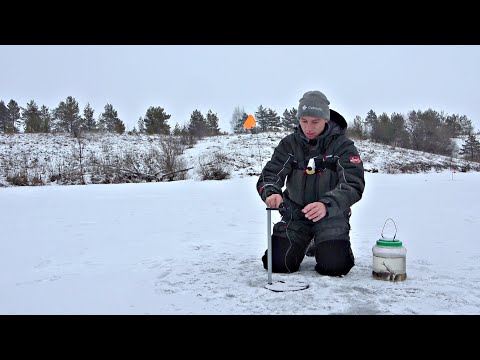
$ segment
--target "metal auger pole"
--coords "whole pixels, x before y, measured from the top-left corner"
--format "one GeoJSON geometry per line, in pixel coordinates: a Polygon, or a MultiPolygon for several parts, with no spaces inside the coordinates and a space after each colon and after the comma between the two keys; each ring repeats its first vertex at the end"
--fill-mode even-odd
{"type": "Polygon", "coordinates": [[[271,225],[271,212],[272,208],[267,208],[267,245],[268,243],[267,250],[268,274],[268,284],[272,285],[272,246],[271,225]]]}

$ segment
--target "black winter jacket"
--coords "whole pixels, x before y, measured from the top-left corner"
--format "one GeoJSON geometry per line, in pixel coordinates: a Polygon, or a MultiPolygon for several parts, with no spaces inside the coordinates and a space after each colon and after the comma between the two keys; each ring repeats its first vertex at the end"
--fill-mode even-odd
{"type": "Polygon", "coordinates": [[[281,194],[286,182],[286,188],[282,195],[293,203],[296,208],[302,208],[310,203],[319,201],[325,204],[327,208],[327,218],[347,213],[352,205],[361,199],[365,185],[363,164],[353,141],[345,135],[347,124],[343,116],[331,109],[329,121],[324,132],[315,139],[307,139],[298,125],[295,132],[284,137],[275,149],[271,159],[265,166],[257,182],[257,190],[263,201],[272,194],[281,194]],[[306,165],[311,158],[315,158],[316,172],[310,175],[306,173],[306,165]]]}

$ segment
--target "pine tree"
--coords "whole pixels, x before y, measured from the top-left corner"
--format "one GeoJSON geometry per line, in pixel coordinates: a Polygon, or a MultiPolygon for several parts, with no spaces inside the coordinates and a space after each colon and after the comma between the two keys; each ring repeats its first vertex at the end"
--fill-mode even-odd
{"type": "Polygon", "coordinates": [[[411,111],[408,115],[408,126],[411,144],[413,149],[426,152],[448,156],[451,154],[454,147],[454,143],[450,137],[450,133],[445,124],[445,117],[443,114],[429,108],[425,111],[411,111]]]}
{"type": "Polygon", "coordinates": [[[82,123],[82,119],[79,112],[79,106],[77,101],[72,96],[68,96],[65,101],[60,102],[57,108],[53,110],[54,117],[56,121],[56,129],[77,135],[82,123]]]}
{"type": "Polygon", "coordinates": [[[256,112],[255,113],[255,118],[259,129],[264,132],[268,130],[268,116],[267,109],[264,108],[263,105],[259,105],[256,112]]]}
{"type": "Polygon", "coordinates": [[[374,128],[377,124],[378,120],[376,113],[372,110],[370,110],[367,114],[367,115],[364,122],[365,123],[364,130],[366,132],[364,132],[367,137],[368,138],[372,136],[372,133],[374,128]]]}
{"type": "Polygon", "coordinates": [[[194,110],[192,114],[191,115],[190,121],[188,127],[189,133],[195,137],[200,138],[205,137],[208,133],[208,127],[207,122],[205,118],[201,113],[199,110],[194,110]]]}
{"type": "Polygon", "coordinates": [[[97,125],[96,121],[94,117],[94,111],[88,102],[83,111],[83,119],[82,130],[84,130],[90,132],[94,131],[97,129],[97,125]]]}
{"type": "MultiPolygon", "coordinates": [[[[167,135],[170,134],[170,127],[167,123],[167,120],[170,119],[171,115],[165,113],[165,110],[161,107],[156,107],[150,106],[147,110],[146,114],[143,120],[143,126],[147,134],[163,134],[167,135]]],[[[140,119],[139,121],[139,130],[140,128],[140,119]]]]}
{"type": "Polygon", "coordinates": [[[44,105],[43,104],[40,110],[40,115],[42,127],[41,132],[47,133],[51,133],[52,121],[52,115],[49,109],[49,108],[44,105]]]}
{"type": "Polygon", "coordinates": [[[123,128],[122,134],[125,130],[125,126],[122,121],[118,117],[118,112],[114,109],[112,105],[107,103],[104,108],[104,112],[100,114],[98,124],[99,128],[105,131],[110,132],[119,132],[123,128]]]}
{"type": "Polygon", "coordinates": [[[115,124],[114,131],[119,134],[123,134],[124,133],[126,128],[124,122],[117,118],[115,121],[115,124]]]}
{"type": "Polygon", "coordinates": [[[473,134],[469,134],[467,138],[462,146],[462,148],[459,153],[460,155],[464,155],[465,158],[472,161],[476,161],[480,160],[480,143],[473,134]]]}
{"type": "Polygon", "coordinates": [[[474,127],[471,120],[469,119],[464,115],[460,116],[459,115],[459,119],[461,135],[467,135],[473,133],[474,129],[474,127]]]}
{"type": "Polygon", "coordinates": [[[294,129],[298,124],[298,120],[297,116],[298,112],[296,108],[292,108],[291,110],[285,109],[284,113],[282,118],[281,125],[283,129],[289,131],[294,129]]]}
{"type": "Polygon", "coordinates": [[[0,132],[6,133],[7,128],[8,116],[7,112],[8,112],[7,108],[3,100],[0,100],[0,132]]]}
{"type": "Polygon", "coordinates": [[[34,100],[31,100],[26,106],[22,114],[22,120],[24,124],[24,129],[25,133],[37,133],[42,132],[43,128],[42,123],[40,110],[39,110],[37,105],[34,100]]]}
{"type": "Polygon", "coordinates": [[[392,131],[392,136],[391,143],[395,146],[399,146],[405,148],[409,146],[409,136],[406,130],[406,122],[403,114],[397,113],[392,113],[391,117],[392,131]]]}
{"type": "Polygon", "coordinates": [[[279,131],[281,126],[280,121],[280,117],[274,109],[268,108],[267,111],[267,117],[266,121],[267,125],[267,131],[279,131]]]}
{"type": "Polygon", "coordinates": [[[219,119],[216,113],[215,114],[210,110],[209,110],[206,117],[206,122],[208,130],[208,135],[215,136],[220,134],[220,130],[218,125],[219,123],[219,119]]]}
{"type": "Polygon", "coordinates": [[[180,136],[182,134],[182,130],[179,124],[177,123],[176,123],[174,128],[172,132],[172,135],[176,136],[180,136]]]}
{"type": "Polygon", "coordinates": [[[390,118],[385,112],[378,117],[377,121],[373,123],[374,125],[372,129],[372,133],[371,136],[372,140],[381,143],[385,144],[389,144],[389,139],[390,141],[392,131],[391,128],[392,128],[390,118]]]}
{"type": "Polygon", "coordinates": [[[15,100],[11,99],[8,104],[7,107],[7,121],[6,132],[8,133],[12,133],[19,132],[19,128],[17,126],[17,122],[20,127],[19,121],[20,122],[21,117],[20,110],[21,110],[18,104],[15,100]]]}
{"type": "Polygon", "coordinates": [[[453,114],[448,116],[447,116],[445,120],[445,124],[452,137],[458,137],[461,133],[461,127],[458,114],[453,114]]]}

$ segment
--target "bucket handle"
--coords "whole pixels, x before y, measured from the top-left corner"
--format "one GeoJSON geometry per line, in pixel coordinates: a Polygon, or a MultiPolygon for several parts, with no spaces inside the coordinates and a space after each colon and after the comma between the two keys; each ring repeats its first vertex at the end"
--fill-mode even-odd
{"type": "Polygon", "coordinates": [[[388,220],[391,220],[392,221],[395,227],[395,233],[393,239],[394,241],[396,236],[397,230],[397,228],[395,223],[393,219],[389,218],[385,221],[383,228],[382,229],[381,235],[383,239],[384,238],[385,238],[383,234],[383,232],[385,228],[386,222],[387,224],[388,220]]]}

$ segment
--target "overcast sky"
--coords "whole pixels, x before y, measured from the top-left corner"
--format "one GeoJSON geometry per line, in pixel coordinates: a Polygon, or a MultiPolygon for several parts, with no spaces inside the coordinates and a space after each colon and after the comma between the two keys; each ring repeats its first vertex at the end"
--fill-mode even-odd
{"type": "Polygon", "coordinates": [[[11,46],[1,45],[0,50],[0,99],[7,103],[12,98],[24,107],[30,100],[53,109],[68,96],[73,96],[78,102],[82,112],[88,101],[93,108],[97,117],[104,109],[105,104],[110,103],[118,111],[118,115],[130,131],[150,106],[160,106],[171,116],[169,123],[172,129],[175,123],[186,124],[194,110],[200,110],[205,116],[209,109],[219,116],[221,130],[230,131],[230,120],[235,107],[240,106],[249,114],[254,114],[259,105],[274,109],[281,116],[284,110],[297,106],[299,98],[308,90],[321,90],[331,100],[331,107],[343,114],[350,123],[357,114],[364,118],[371,108],[378,114],[432,109],[450,114],[465,115],[472,120],[476,129],[480,129],[480,46],[386,45],[365,46],[361,45],[197,45],[112,46],[108,45],[47,45],[25,45],[11,46]]]}

